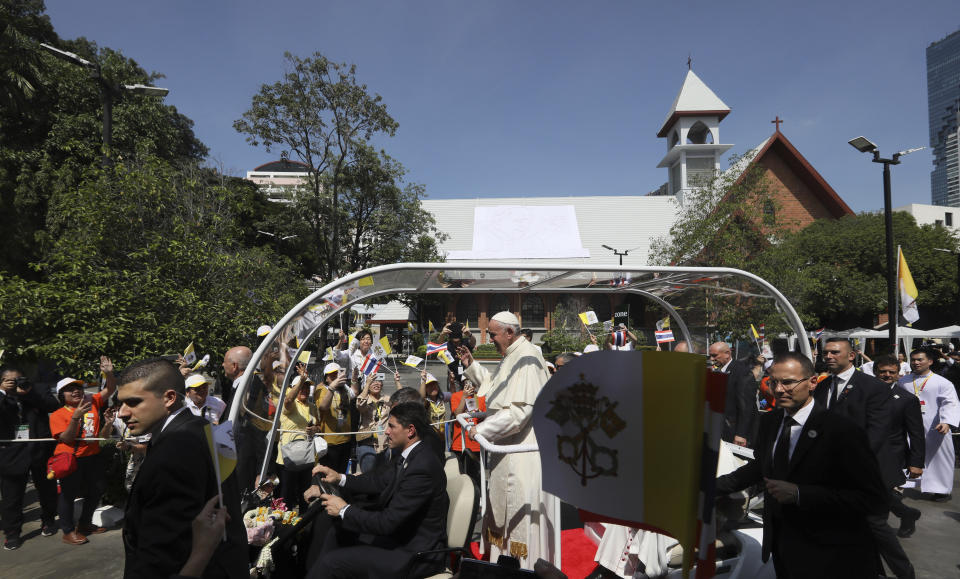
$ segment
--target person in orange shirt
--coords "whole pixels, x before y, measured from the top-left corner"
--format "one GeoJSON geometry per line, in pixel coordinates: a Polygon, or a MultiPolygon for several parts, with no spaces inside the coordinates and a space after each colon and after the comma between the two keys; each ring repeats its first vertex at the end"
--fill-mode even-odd
{"type": "MultiPolygon", "coordinates": [[[[480,482],[480,466],[478,454],[481,450],[478,442],[462,435],[462,429],[459,422],[454,422],[451,450],[457,458],[461,473],[467,473],[479,486],[480,482]]],[[[487,408],[485,398],[476,396],[477,388],[470,380],[464,379],[463,390],[452,394],[450,401],[451,406],[454,410],[453,417],[466,412],[485,412],[487,408]]],[[[468,424],[476,424],[478,419],[468,419],[468,424]]]]}
{"type": "Polygon", "coordinates": [[[76,471],[60,480],[60,493],[58,499],[58,510],[59,524],[63,533],[62,542],[76,546],[88,542],[87,535],[103,533],[106,529],[92,525],[92,515],[98,504],[103,490],[104,468],[100,459],[100,446],[98,442],[83,442],[84,438],[95,438],[100,430],[100,413],[117,388],[111,360],[102,355],[100,368],[106,379],[105,389],[91,396],[85,393],[83,383],[76,378],[64,378],[57,383],[57,394],[63,406],[51,414],[49,419],[52,436],[59,441],[53,454],[75,453],[78,467],[76,471]],[[75,524],[73,504],[78,495],[84,498],[79,524],[75,524]]]}

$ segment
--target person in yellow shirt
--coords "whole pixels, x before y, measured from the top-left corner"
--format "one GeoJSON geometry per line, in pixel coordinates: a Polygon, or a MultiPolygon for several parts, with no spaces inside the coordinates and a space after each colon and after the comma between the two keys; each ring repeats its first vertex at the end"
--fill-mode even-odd
{"type": "Polygon", "coordinates": [[[298,364],[296,369],[298,374],[291,383],[286,393],[281,411],[280,426],[281,433],[278,441],[276,462],[279,466],[280,492],[288,508],[299,507],[302,513],[306,505],[302,494],[310,485],[312,465],[302,466],[287,464],[284,459],[282,449],[284,445],[299,439],[309,438],[319,430],[317,423],[317,407],[310,402],[310,387],[312,383],[307,376],[306,369],[302,364],[298,364]]]}
{"type": "Polygon", "coordinates": [[[316,390],[314,398],[320,421],[320,433],[324,435],[328,446],[326,455],[318,462],[339,472],[346,472],[350,454],[350,444],[354,435],[340,433],[347,433],[351,431],[350,406],[353,390],[347,386],[347,373],[338,363],[332,362],[324,366],[323,383],[316,390]]]}

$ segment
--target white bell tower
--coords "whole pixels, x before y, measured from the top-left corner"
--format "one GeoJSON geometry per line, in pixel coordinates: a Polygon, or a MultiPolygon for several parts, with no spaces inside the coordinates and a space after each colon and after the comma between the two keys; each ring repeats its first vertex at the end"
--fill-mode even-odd
{"type": "Polygon", "coordinates": [[[667,153],[657,166],[668,169],[668,183],[669,193],[676,196],[681,205],[685,194],[714,176],[715,172],[720,170],[721,155],[734,145],[719,143],[719,124],[731,110],[717,96],[692,70],[688,69],[684,82],[657,136],[667,139],[667,153]]]}

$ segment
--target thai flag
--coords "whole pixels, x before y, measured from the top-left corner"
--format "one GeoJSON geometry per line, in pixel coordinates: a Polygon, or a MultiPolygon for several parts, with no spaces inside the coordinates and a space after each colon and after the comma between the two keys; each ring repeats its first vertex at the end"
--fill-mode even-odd
{"type": "Polygon", "coordinates": [[[663,330],[661,331],[655,331],[655,337],[658,344],[663,343],[675,341],[674,334],[673,336],[672,330],[663,330]]]}
{"type": "Polygon", "coordinates": [[[617,347],[622,347],[626,345],[627,341],[627,336],[626,331],[621,330],[619,331],[612,332],[613,344],[617,347]]]}
{"type": "Polygon", "coordinates": [[[368,354],[365,358],[360,368],[361,373],[365,376],[377,371],[380,367],[382,362],[372,354],[368,354]]]}
{"type": "Polygon", "coordinates": [[[760,323],[759,328],[759,340],[761,344],[765,341],[765,324],[760,323]]]}
{"type": "Polygon", "coordinates": [[[825,327],[822,327],[814,332],[814,336],[813,336],[815,340],[820,340],[821,336],[825,330],[825,327]]]}
{"type": "Polygon", "coordinates": [[[437,353],[441,351],[447,351],[447,343],[439,344],[428,341],[426,349],[426,357],[437,353]]]}
{"type": "Polygon", "coordinates": [[[624,287],[628,285],[631,281],[628,276],[619,276],[611,279],[611,287],[624,287]]]}

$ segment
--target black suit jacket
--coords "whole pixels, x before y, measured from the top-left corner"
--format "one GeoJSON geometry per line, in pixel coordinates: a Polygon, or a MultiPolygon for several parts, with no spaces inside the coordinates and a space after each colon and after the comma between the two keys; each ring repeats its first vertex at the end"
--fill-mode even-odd
{"type": "MultiPolygon", "coordinates": [[[[446,521],[449,502],[446,492],[446,478],[442,464],[431,447],[421,441],[410,453],[402,469],[396,467],[399,452],[391,463],[370,473],[347,477],[344,488],[352,492],[378,496],[377,504],[369,510],[352,505],[344,514],[341,528],[356,533],[376,536],[373,545],[413,553],[446,547],[446,521]]],[[[417,576],[431,573],[442,567],[442,560],[438,559],[415,569],[417,576]]]]}
{"type": "MultiPolygon", "coordinates": [[[[864,430],[878,462],[885,486],[890,489],[898,485],[897,479],[903,475],[898,460],[891,451],[889,444],[891,428],[891,411],[888,403],[891,397],[890,386],[875,377],[860,371],[854,371],[844,390],[829,408],[830,412],[843,416],[864,430]]],[[[832,376],[817,385],[815,392],[815,400],[826,409],[832,376]]]]}
{"type": "MultiPolygon", "coordinates": [[[[19,424],[27,424],[30,438],[50,438],[49,418],[48,414],[58,409],[60,405],[57,399],[50,391],[48,386],[36,384],[24,394],[0,395],[0,440],[15,439],[19,424]]],[[[9,475],[25,475],[32,463],[45,461],[51,455],[56,442],[38,442],[36,443],[0,443],[0,474],[9,475]]]]}
{"type": "MultiPolygon", "coordinates": [[[[124,578],[166,578],[177,573],[188,558],[192,547],[192,522],[209,498],[217,494],[217,482],[212,460],[203,430],[206,421],[185,409],[161,432],[155,432],[149,444],[148,450],[131,490],[126,510],[123,534],[126,558],[124,578]]],[[[232,474],[223,484],[223,499],[230,518],[227,524],[227,541],[220,544],[204,572],[204,577],[248,577],[246,534],[242,522],[238,487],[232,474]]]]}
{"type": "Polygon", "coordinates": [[[729,442],[733,442],[734,436],[746,438],[751,445],[754,428],[754,420],[758,413],[756,403],[757,383],[747,363],[741,360],[732,360],[727,368],[728,377],[724,415],[724,426],[721,438],[729,442]]]}
{"type": "MultiPolygon", "coordinates": [[[[922,420],[921,407],[918,398],[913,394],[894,386],[889,404],[891,417],[891,435],[889,443],[891,453],[896,461],[896,465],[901,471],[907,467],[923,468],[925,452],[925,431],[922,420]]],[[[900,471],[896,484],[897,487],[906,480],[900,471]]]]}
{"type": "MultiPolygon", "coordinates": [[[[876,577],[877,552],[865,516],[886,514],[887,491],[881,483],[876,460],[862,431],[849,421],[815,404],[803,428],[789,463],[787,481],[797,484],[799,489],[799,503],[781,506],[770,494],[765,494],[764,509],[763,560],[773,552],[795,577],[876,577]]],[[[745,489],[772,476],[773,468],[773,447],[782,423],[784,411],[779,409],[761,415],[754,460],[717,480],[717,494],[726,494],[745,489]]]]}

